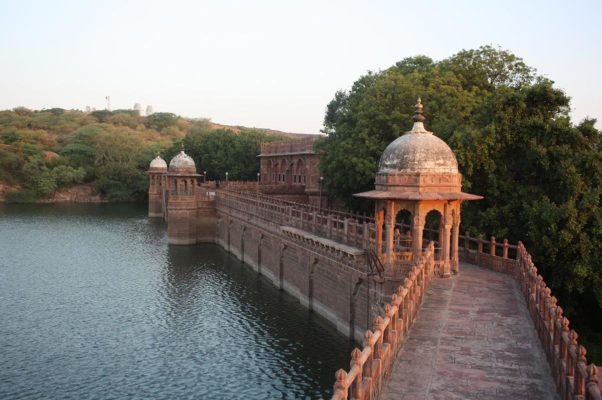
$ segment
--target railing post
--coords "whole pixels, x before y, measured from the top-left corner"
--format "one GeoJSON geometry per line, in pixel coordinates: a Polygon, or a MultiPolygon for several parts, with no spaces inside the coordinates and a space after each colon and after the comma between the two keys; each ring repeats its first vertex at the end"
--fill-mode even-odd
{"type": "Polygon", "coordinates": [[[575,379],[574,396],[581,396],[585,395],[585,377],[581,374],[582,369],[585,369],[586,365],[586,350],[583,346],[579,345],[578,350],[578,358],[577,365],[575,369],[575,379]]]}
{"type": "Polygon", "coordinates": [[[490,255],[492,256],[496,256],[496,240],[495,236],[491,236],[490,247],[490,255]]]}
{"type": "Polygon", "coordinates": [[[361,388],[362,387],[363,375],[361,360],[362,353],[360,349],[356,348],[352,351],[351,356],[350,366],[352,369],[355,365],[359,371],[354,380],[352,387],[352,392],[351,397],[355,400],[363,400],[364,398],[361,388]]]}
{"type": "Polygon", "coordinates": [[[586,395],[586,400],[593,393],[600,393],[599,377],[598,376],[599,373],[596,365],[592,363],[588,367],[587,371],[588,373],[588,377],[586,387],[587,394],[586,395]]]}
{"type": "Polygon", "coordinates": [[[557,369],[557,386],[562,394],[565,392],[564,388],[566,383],[567,375],[567,371],[569,338],[569,321],[566,317],[562,317],[561,326],[561,332],[559,336],[559,357],[557,369]]]}
{"type": "Polygon", "coordinates": [[[508,240],[506,239],[504,239],[503,246],[503,258],[506,259],[508,258],[508,251],[509,247],[508,240]]]}
{"type": "Polygon", "coordinates": [[[578,345],[577,341],[578,337],[577,333],[572,329],[569,336],[570,342],[568,347],[567,378],[567,385],[566,392],[564,396],[565,399],[572,399],[573,392],[575,384],[575,377],[577,361],[577,357],[578,345]]]}
{"type": "Polygon", "coordinates": [[[339,369],[335,374],[335,378],[336,380],[332,391],[336,394],[337,392],[340,393],[339,399],[344,400],[348,400],[348,388],[346,383],[347,373],[344,369],[339,369]]]}
{"type": "Polygon", "coordinates": [[[368,348],[372,349],[368,358],[366,361],[364,371],[364,375],[370,378],[373,378],[373,365],[374,351],[371,338],[373,334],[371,330],[367,330],[364,334],[364,343],[363,341],[364,348],[368,348]]]}

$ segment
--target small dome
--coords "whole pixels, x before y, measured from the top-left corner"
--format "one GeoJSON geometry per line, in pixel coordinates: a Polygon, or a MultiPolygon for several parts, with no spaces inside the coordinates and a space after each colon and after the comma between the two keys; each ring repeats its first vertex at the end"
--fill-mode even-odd
{"type": "Polygon", "coordinates": [[[379,166],[379,173],[421,173],[425,172],[440,173],[459,173],[456,157],[450,147],[442,140],[424,128],[423,123],[425,119],[422,113],[422,105],[420,99],[418,99],[417,109],[413,119],[414,123],[412,130],[402,135],[387,146],[380,159],[379,166]]]}
{"type": "Polygon", "coordinates": [[[165,160],[163,159],[158,155],[151,161],[150,166],[150,168],[153,169],[167,169],[167,164],[165,160]]]}
{"type": "Polygon", "coordinates": [[[184,152],[184,150],[182,150],[170,161],[169,166],[170,169],[191,169],[196,171],[195,163],[193,159],[184,152]]]}

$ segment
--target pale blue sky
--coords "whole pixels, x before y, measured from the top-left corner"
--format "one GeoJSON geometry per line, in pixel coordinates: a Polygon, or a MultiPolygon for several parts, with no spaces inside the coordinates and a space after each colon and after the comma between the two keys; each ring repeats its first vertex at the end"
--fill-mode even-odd
{"type": "Polygon", "coordinates": [[[293,132],[316,133],[321,129],[325,107],[338,89],[349,89],[354,81],[369,70],[381,70],[408,56],[424,54],[436,60],[446,58],[459,51],[488,44],[512,51],[540,73],[550,78],[572,98],[573,117],[576,123],[588,115],[602,120],[602,1],[512,1],[325,1],[125,1],[0,1],[0,110],[23,105],[32,109],[58,107],[84,109],[86,105],[101,109],[105,107],[105,96],[110,95],[113,108],[131,108],[135,102],[153,105],[155,111],[170,111],[189,117],[204,117],[220,123],[270,128],[293,132]]]}

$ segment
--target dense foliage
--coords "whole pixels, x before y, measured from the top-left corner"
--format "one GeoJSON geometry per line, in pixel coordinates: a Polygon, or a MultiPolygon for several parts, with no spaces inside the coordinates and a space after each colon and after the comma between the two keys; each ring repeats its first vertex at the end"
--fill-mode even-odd
{"type": "MultiPolygon", "coordinates": [[[[568,97],[549,80],[539,76],[519,58],[508,52],[486,47],[462,52],[438,63],[425,56],[404,59],[385,71],[360,76],[349,92],[338,92],[327,107],[324,125],[327,137],[317,145],[321,150],[321,168],[328,190],[351,207],[368,207],[364,204],[350,202],[352,193],[372,189],[380,155],[388,143],[410,128],[416,97],[422,97],[427,119],[426,126],[447,142],[455,152],[464,178],[464,190],[486,196],[484,201],[463,204],[463,227],[473,233],[487,233],[525,243],[544,277],[558,296],[573,322],[590,341],[602,343],[600,316],[602,312],[602,264],[598,256],[602,251],[602,214],[599,207],[602,190],[602,157],[599,131],[595,129],[593,120],[585,120],[575,126],[569,118],[570,102],[568,97]]],[[[602,362],[602,354],[593,355],[602,362]]],[[[589,350],[599,351],[594,344],[589,350]]]]}
{"type": "Polygon", "coordinates": [[[223,178],[225,172],[229,171],[231,179],[254,179],[259,168],[259,161],[256,156],[261,142],[276,139],[282,140],[283,136],[250,128],[217,129],[209,120],[188,120],[171,113],[155,113],[142,118],[136,110],[95,111],[91,113],[58,109],[34,111],[23,108],[17,108],[11,111],[0,111],[0,183],[17,190],[6,195],[8,201],[35,201],[47,198],[61,188],[79,184],[90,184],[107,199],[113,201],[140,201],[146,198],[148,184],[145,172],[151,159],[159,152],[168,162],[179,150],[182,144],[197,163],[197,170],[207,172],[209,178],[223,178]]]}

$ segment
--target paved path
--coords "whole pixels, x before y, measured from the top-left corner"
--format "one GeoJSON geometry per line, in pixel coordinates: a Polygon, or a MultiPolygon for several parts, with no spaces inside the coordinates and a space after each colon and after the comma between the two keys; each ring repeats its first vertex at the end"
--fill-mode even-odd
{"type": "Polygon", "coordinates": [[[512,277],[463,263],[460,267],[460,274],[449,279],[433,279],[408,338],[396,361],[391,375],[381,397],[382,400],[453,399],[558,399],[545,356],[537,338],[524,301],[512,277]]]}

